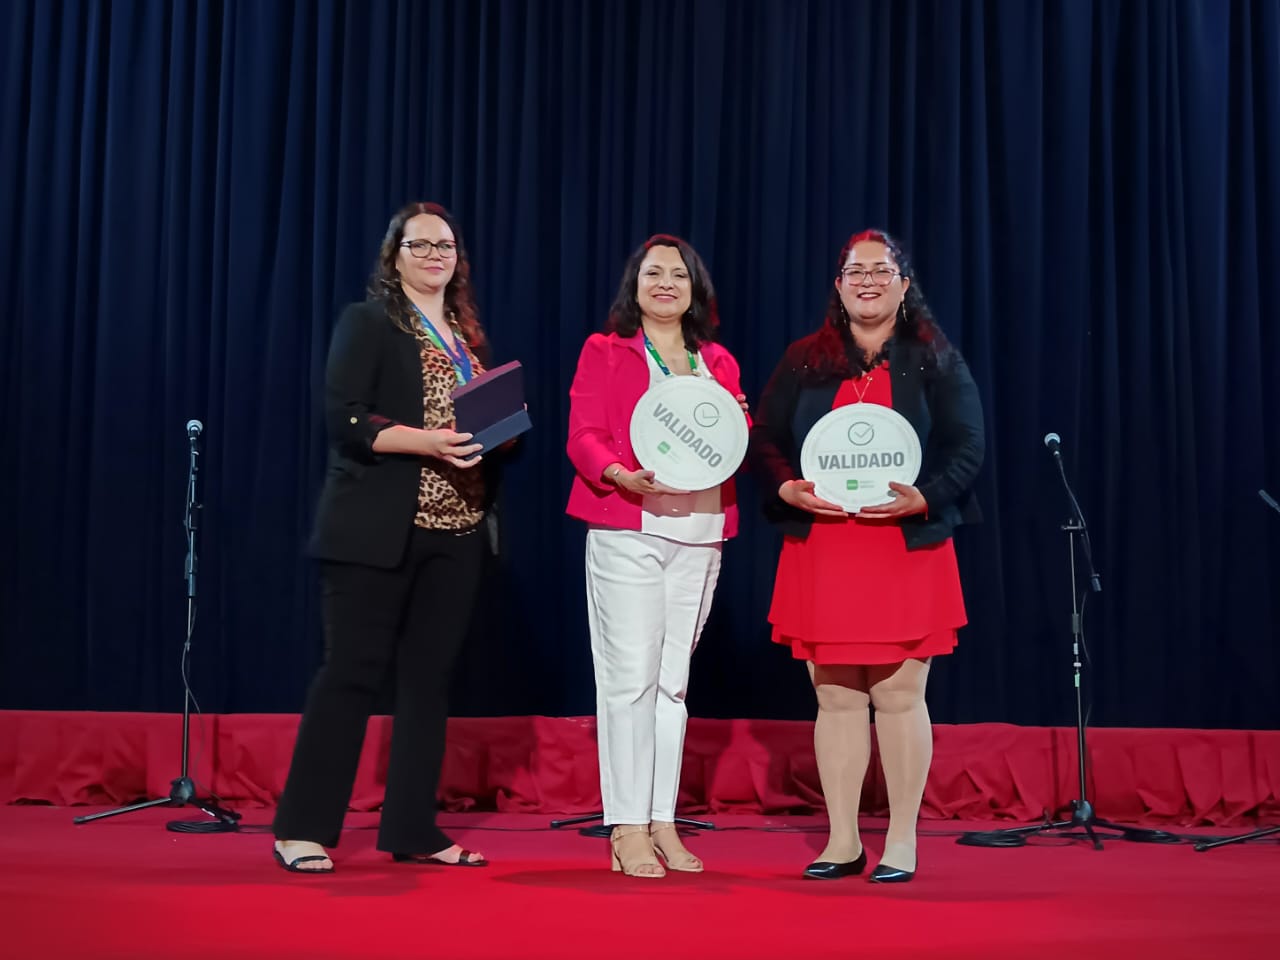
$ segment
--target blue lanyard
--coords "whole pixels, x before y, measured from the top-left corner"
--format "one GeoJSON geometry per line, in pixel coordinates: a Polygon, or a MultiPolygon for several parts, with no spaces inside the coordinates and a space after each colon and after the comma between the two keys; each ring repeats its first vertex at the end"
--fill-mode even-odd
{"type": "Polygon", "coordinates": [[[456,378],[459,384],[466,384],[474,376],[471,360],[459,337],[455,336],[456,353],[448,347],[432,323],[417,306],[413,304],[414,309],[420,320],[426,336],[433,344],[444,352],[450,361],[456,378]]]}

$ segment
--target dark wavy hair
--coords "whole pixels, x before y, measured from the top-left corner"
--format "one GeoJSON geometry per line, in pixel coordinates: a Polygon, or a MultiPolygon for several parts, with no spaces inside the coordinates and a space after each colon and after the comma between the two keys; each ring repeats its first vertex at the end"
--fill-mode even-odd
{"type": "Polygon", "coordinates": [[[641,313],[636,294],[641,264],[649,250],[657,246],[671,247],[677,250],[689,272],[692,290],[690,306],[681,319],[682,330],[685,344],[690,351],[696,351],[700,345],[714,341],[719,322],[715,293],[708,270],[694,249],[683,239],[668,234],[656,234],[647,240],[631,254],[624,267],[623,274],[615,299],[610,309],[607,327],[622,337],[632,337],[641,329],[641,313]]]}
{"type": "MultiPolygon", "coordinates": [[[[872,240],[884,244],[903,277],[911,280],[899,310],[892,339],[897,342],[912,341],[925,345],[927,361],[934,364],[952,348],[931,312],[909,257],[900,242],[884,230],[868,229],[852,235],[842,247],[836,265],[836,277],[839,277],[850,252],[859,243],[872,240]]],[[[805,362],[810,380],[844,379],[854,375],[854,364],[858,365],[858,373],[873,368],[887,355],[887,349],[873,357],[866,356],[856,347],[849,325],[849,318],[836,287],[832,284],[823,324],[819,331],[811,337],[805,362]]]]}
{"type": "Polygon", "coordinates": [[[487,344],[473,296],[470,278],[471,271],[460,227],[449,211],[439,204],[428,202],[414,202],[403,207],[392,216],[381,244],[377,263],[368,283],[367,294],[369,299],[383,303],[388,314],[398,328],[417,337],[423,336],[413,308],[402,286],[397,264],[406,223],[414,217],[425,214],[439,217],[450,227],[457,245],[455,270],[444,291],[446,319],[462,335],[474,352],[484,354],[487,344]]]}

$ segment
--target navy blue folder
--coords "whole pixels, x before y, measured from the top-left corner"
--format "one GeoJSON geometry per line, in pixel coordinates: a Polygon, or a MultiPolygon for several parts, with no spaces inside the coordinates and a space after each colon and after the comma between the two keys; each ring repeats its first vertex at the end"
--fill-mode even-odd
{"type": "Polygon", "coordinates": [[[532,424],[525,406],[522,365],[515,360],[481,374],[452,392],[457,431],[473,433],[472,443],[482,443],[482,453],[487,453],[503,443],[531,429],[532,424]]]}

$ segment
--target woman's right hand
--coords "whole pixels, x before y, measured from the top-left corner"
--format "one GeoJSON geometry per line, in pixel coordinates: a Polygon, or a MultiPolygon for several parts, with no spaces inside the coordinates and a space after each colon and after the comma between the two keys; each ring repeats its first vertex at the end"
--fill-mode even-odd
{"type": "Polygon", "coordinates": [[[787,504],[819,516],[838,517],[843,518],[847,516],[846,511],[838,505],[817,497],[814,491],[814,482],[794,479],[785,482],[779,487],[778,496],[787,504]]]}
{"type": "Polygon", "coordinates": [[[460,433],[449,428],[422,430],[422,454],[446,461],[456,467],[465,468],[472,467],[481,462],[482,457],[474,455],[482,450],[482,444],[467,443],[474,435],[470,433],[460,433]]]}
{"type": "Polygon", "coordinates": [[[654,471],[650,470],[629,471],[619,466],[615,466],[606,471],[606,475],[619,488],[640,495],[680,494],[687,492],[669,487],[655,480],[654,471]]]}

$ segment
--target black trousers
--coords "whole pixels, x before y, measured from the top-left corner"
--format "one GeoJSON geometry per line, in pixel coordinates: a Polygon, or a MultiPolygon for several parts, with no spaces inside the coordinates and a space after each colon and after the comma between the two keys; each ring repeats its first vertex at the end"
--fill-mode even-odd
{"type": "Polygon", "coordinates": [[[391,668],[395,691],[395,707],[386,790],[377,848],[394,853],[435,854],[452,844],[436,825],[437,790],[444,752],[450,675],[469,625],[479,586],[486,540],[479,529],[460,534],[414,528],[403,562],[394,570],[328,562],[322,564],[322,605],[326,658],[309,691],[288,776],[273,827],[277,839],[314,841],[329,847],[336,846],[352,791],[368,721],[391,668]]]}

